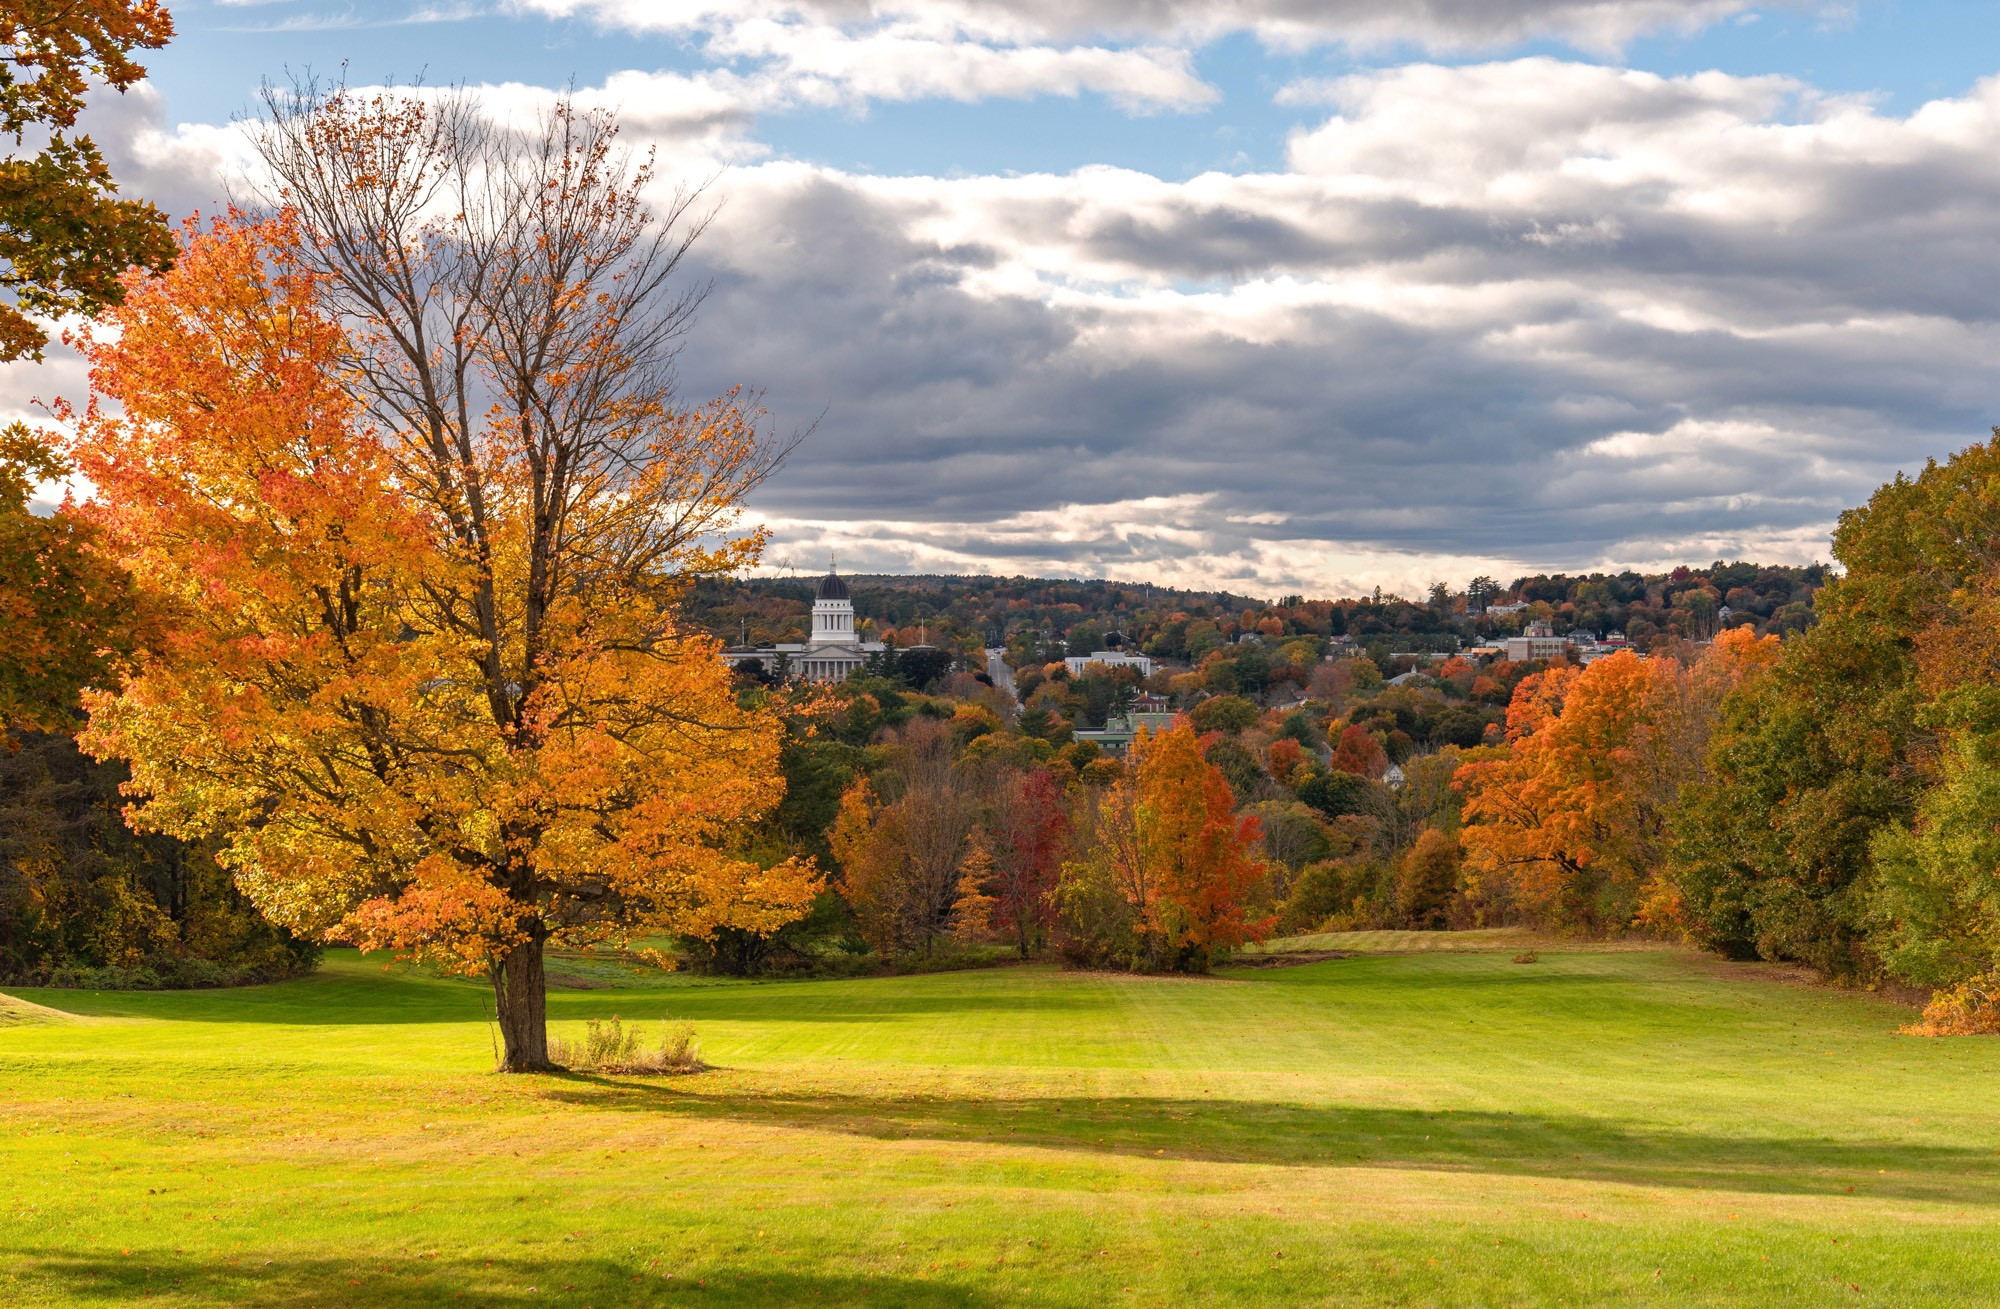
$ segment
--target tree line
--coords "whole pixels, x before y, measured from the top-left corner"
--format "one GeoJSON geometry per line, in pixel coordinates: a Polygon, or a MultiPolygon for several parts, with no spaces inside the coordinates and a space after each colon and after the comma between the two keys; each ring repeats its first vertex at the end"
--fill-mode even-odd
{"type": "MultiPolygon", "coordinates": [[[[1280,647],[1300,639],[1312,644],[1315,659],[1334,641],[1354,647],[1387,667],[1396,656],[1460,651],[1546,622],[1557,631],[1623,632],[1639,650],[1712,636],[1724,627],[1748,626],[1761,635],[1801,630],[1811,623],[1813,596],[1830,574],[1826,565],[1791,566],[1719,561],[1648,574],[1633,571],[1524,576],[1507,585],[1477,577],[1458,590],[1439,582],[1417,599],[1381,594],[1329,599],[1288,596],[1273,600],[1114,581],[943,576],[850,576],[858,620],[868,637],[950,650],[973,668],[985,647],[1004,646],[1017,668],[1114,647],[1196,667],[1246,656],[1245,646],[1280,647]]],[[[779,578],[704,578],[689,596],[689,616],[729,640],[763,645],[803,639],[811,584],[779,578]]],[[[1255,683],[1257,670],[1245,666],[1246,682],[1255,683]]]]}

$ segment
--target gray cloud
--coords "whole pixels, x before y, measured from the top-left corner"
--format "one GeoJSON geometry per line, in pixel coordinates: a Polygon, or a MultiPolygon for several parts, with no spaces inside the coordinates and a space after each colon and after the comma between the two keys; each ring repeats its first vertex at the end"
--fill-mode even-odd
{"type": "Polygon", "coordinates": [[[795,541],[839,538],[888,562],[951,556],[998,569],[1035,563],[1133,575],[1190,562],[1265,589],[1463,570],[1481,560],[1573,566],[1702,554],[1823,555],[1829,521],[1892,471],[1981,436],[1994,406],[1996,254],[1984,237],[2000,214],[2000,87],[1898,119],[1770,79],[1668,79],[1537,59],[1468,69],[1415,68],[1359,77],[1342,89],[1341,115],[1294,141],[1291,172],[1171,183],[1115,170],[1012,179],[866,179],[784,164],[732,176],[730,207],[709,258],[720,280],[687,369],[692,385],[753,378],[787,419],[827,410],[822,428],[762,500],[795,541]]]}
{"type": "MultiPolygon", "coordinates": [[[[846,566],[1107,574],[1262,592],[1417,586],[1431,577],[1693,558],[1823,556],[1830,520],[1892,472],[1982,436],[2000,397],[1993,374],[2000,284],[2000,81],[1899,118],[1780,79],[1670,78],[1547,59],[1459,68],[1404,67],[1299,90],[1330,115],[1293,138],[1285,171],[1170,181],[1108,167],[1057,175],[869,178],[783,161],[733,168],[718,184],[727,206],[698,257],[716,285],[682,369],[689,394],[760,385],[779,424],[824,421],[755,506],[776,530],[775,558],[812,564],[836,547],[846,566]]],[[[155,195],[203,200],[231,146],[207,128],[166,134],[136,100],[119,161],[155,195]]],[[[704,91],[657,80],[622,98],[631,131],[703,166],[681,131],[704,91]]],[[[547,93],[509,87],[492,93],[504,105],[547,93]]]]}

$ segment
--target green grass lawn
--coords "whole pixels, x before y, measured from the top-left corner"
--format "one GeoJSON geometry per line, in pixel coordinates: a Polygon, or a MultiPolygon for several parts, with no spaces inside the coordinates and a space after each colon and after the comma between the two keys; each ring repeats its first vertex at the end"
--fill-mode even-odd
{"type": "MultiPolygon", "coordinates": [[[[1148,979],[1013,968],[907,978],[752,984],[554,966],[594,987],[551,994],[559,1031],[592,1016],[692,1018],[716,1071],[689,1078],[495,1077],[481,988],[334,953],[316,977],[266,988],[171,994],[28,991],[0,1014],[0,1304],[657,1305],[1551,1304],[1964,1305],[2000,1303],[2000,1042],[1897,1037],[1907,1010],[1677,951],[1551,949],[1520,965],[1493,939],[1476,950],[1375,954],[1198,979],[1148,979]]],[[[1370,948],[1370,942],[1315,940],[1312,948],[1370,948]]]]}

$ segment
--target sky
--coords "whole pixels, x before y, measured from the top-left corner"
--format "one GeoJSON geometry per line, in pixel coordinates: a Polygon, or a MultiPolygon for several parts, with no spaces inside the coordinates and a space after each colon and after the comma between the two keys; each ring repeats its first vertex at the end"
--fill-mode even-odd
{"type": "MultiPolygon", "coordinates": [[[[668,176],[707,183],[721,211],[693,261],[713,287],[680,369],[690,399],[742,385],[761,391],[777,426],[812,433],[751,506],[774,533],[767,569],[976,573],[1109,577],[1261,595],[1420,592],[1432,581],[1743,558],[1784,563],[1828,558],[1832,522],[1886,479],[1983,438],[2000,415],[2000,5],[1984,0],[895,0],[441,0],[423,6],[325,0],[185,1],[144,86],[93,111],[90,126],[126,187],[178,215],[214,208],[243,157],[236,129],[264,82],[313,72],[359,83],[465,84],[498,109],[544,102],[563,88],[620,115],[628,142],[657,150],[668,176]]],[[[71,357],[0,376],[0,409],[85,386],[71,357]]]]}

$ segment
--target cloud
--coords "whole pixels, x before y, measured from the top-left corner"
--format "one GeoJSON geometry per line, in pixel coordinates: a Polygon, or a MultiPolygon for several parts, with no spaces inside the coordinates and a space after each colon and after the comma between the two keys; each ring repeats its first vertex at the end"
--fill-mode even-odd
{"type": "MultiPolygon", "coordinates": [[[[1740,555],[1774,560],[1824,557],[1830,521],[1893,472],[1982,436],[2000,399],[1993,287],[2000,284],[2000,80],[1900,117],[1781,78],[1667,77],[1546,58],[1393,68],[1294,90],[1329,115],[1291,138],[1283,170],[1169,180],[1111,166],[1026,176],[872,177],[756,155],[745,123],[773,89],[747,73],[623,74],[586,95],[621,107],[636,142],[657,141],[697,177],[735,159],[715,188],[725,208],[696,257],[715,285],[681,369],[690,395],[760,385],[778,424],[820,426],[753,506],[778,532],[773,558],[815,563],[831,545],[851,567],[1108,575],[1274,594],[1386,587],[1415,591],[1427,580],[1740,555]]],[[[134,114],[114,165],[173,195],[194,196],[228,156],[224,137],[134,114]]],[[[552,93],[515,85],[482,89],[497,112],[519,110],[552,93]]]]}
{"type": "Polygon", "coordinates": [[[586,17],[600,25],[700,39],[702,56],[712,65],[732,67],[766,91],[766,107],[833,106],[860,108],[874,101],[959,100],[1100,94],[1131,112],[1193,109],[1215,102],[1218,93],[1192,72],[1190,51],[1155,42],[1119,47],[1000,37],[975,15],[912,10],[875,13],[760,4],[710,6],[604,5],[566,0],[523,0],[518,9],[553,17],[586,17]]]}
{"type": "MultiPolygon", "coordinates": [[[[1336,44],[1365,50],[1406,44],[1437,51],[1492,50],[1536,39],[1552,39],[1597,52],[1613,51],[1639,36],[1662,31],[1690,32],[1748,12],[1756,0],[706,0],[667,6],[648,0],[517,0],[519,9],[645,32],[691,32],[751,21],[773,21],[852,30],[887,24],[962,34],[969,39],[1006,44],[1088,39],[1200,45],[1232,33],[1247,32],[1271,46],[1299,47],[1336,44]]],[[[1781,0],[1775,7],[1819,8],[1808,0],[1781,0]]]]}
{"type": "Polygon", "coordinates": [[[784,530],[862,561],[1157,578],[1205,576],[1268,592],[1395,578],[1716,557],[1823,558],[1830,520],[1894,470],[1981,436],[2000,393],[1989,364],[2000,341],[1990,301],[2000,257],[1985,238],[2000,216],[2000,82],[1899,118],[1780,79],[1667,78],[1536,58],[1457,69],[1421,66],[1353,77],[1328,93],[1341,113],[1293,140],[1286,172],[1168,181],[1111,167],[1028,177],[862,178],[786,162],[739,169],[724,180],[729,208],[703,256],[718,282],[686,369],[690,386],[761,383],[782,419],[827,418],[759,504],[784,530]]]}
{"type": "MultiPolygon", "coordinates": [[[[364,14],[350,8],[327,11],[294,12],[259,22],[249,22],[221,26],[217,30],[231,32],[266,33],[339,31],[461,23],[484,16],[489,12],[484,6],[465,3],[449,3],[440,5],[422,5],[387,14],[364,14]]],[[[217,0],[223,6],[260,8],[289,2],[285,0],[217,0]]]]}
{"type": "Polygon", "coordinates": [[[1194,51],[1229,34],[1247,32],[1271,46],[1307,47],[1336,44],[1358,49],[1413,45],[1434,50],[1491,49],[1545,37],[1599,52],[1613,52],[1638,35],[1663,30],[1694,31],[1745,11],[1751,0],[1235,0],[1080,0],[707,0],[665,6],[650,0],[515,0],[515,12],[585,20],[605,28],[678,37],[697,44],[708,64],[733,69],[764,91],[762,108],[839,105],[857,109],[878,101],[1101,95],[1131,112],[1186,111],[1214,104],[1219,94],[1193,71],[1194,51]]]}
{"type": "Polygon", "coordinates": [[[860,105],[867,102],[930,99],[975,100],[1098,93],[1131,110],[1188,109],[1214,102],[1217,93],[1192,73],[1187,53],[1154,45],[1126,50],[1091,46],[1057,47],[1039,44],[995,46],[913,24],[887,24],[856,34],[834,25],[787,22],[760,18],[729,24],[715,31],[705,48],[709,58],[756,61],[761,79],[784,90],[793,102],[860,105]]]}

